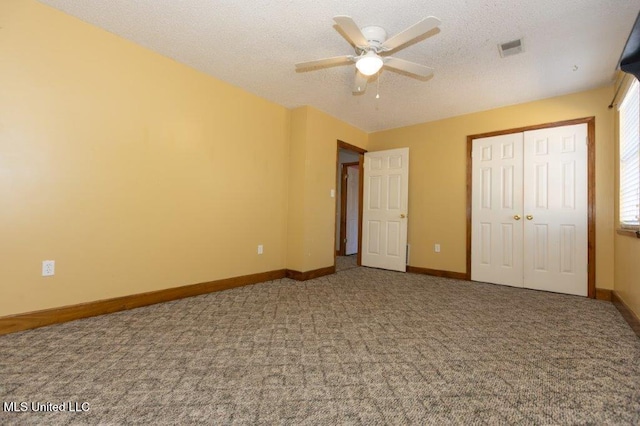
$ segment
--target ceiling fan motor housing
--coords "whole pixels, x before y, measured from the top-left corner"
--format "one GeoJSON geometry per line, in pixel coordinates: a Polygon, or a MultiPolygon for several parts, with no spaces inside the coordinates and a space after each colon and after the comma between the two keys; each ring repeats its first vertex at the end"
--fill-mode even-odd
{"type": "Polygon", "coordinates": [[[370,46],[376,48],[380,48],[382,44],[386,41],[387,37],[387,33],[382,27],[376,26],[369,26],[361,28],[362,35],[364,35],[368,42],[370,46]]]}

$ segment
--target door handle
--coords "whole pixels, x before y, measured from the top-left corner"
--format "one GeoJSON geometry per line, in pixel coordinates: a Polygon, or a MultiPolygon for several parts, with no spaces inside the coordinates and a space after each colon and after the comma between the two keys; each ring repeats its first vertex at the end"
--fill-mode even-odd
{"type": "Polygon", "coordinates": [[[513,218],[517,221],[521,219],[521,216],[520,216],[516,214],[516,215],[513,216],[513,218]]]}
{"type": "Polygon", "coordinates": [[[401,214],[400,217],[401,218],[406,218],[406,215],[405,214],[401,214]]]}
{"type": "Polygon", "coordinates": [[[526,218],[528,220],[532,220],[533,218],[533,216],[531,215],[527,215],[526,218]]]}

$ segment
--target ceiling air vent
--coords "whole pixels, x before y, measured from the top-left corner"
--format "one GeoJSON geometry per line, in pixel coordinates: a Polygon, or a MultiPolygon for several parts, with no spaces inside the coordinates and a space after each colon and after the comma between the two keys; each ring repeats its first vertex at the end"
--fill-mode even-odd
{"type": "Polygon", "coordinates": [[[500,56],[504,58],[505,57],[515,55],[521,53],[523,49],[522,39],[515,40],[504,43],[498,45],[499,49],[500,56]]]}

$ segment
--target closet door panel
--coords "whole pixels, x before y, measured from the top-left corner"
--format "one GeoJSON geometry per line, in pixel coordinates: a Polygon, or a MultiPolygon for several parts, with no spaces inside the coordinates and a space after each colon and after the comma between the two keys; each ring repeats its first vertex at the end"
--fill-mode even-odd
{"type": "Polygon", "coordinates": [[[575,125],[524,132],[524,286],[528,288],[586,296],[588,291],[587,281],[588,237],[587,220],[588,216],[587,181],[587,124],[575,125]]]}
{"type": "Polygon", "coordinates": [[[472,280],[522,287],[523,283],[522,208],[522,161],[523,134],[519,133],[473,140],[472,153],[473,158],[472,169],[472,265],[471,276],[472,280]]]}

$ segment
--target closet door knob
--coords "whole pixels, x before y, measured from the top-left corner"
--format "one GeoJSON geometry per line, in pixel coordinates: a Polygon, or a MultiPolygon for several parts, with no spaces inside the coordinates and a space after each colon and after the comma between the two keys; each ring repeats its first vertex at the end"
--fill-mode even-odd
{"type": "Polygon", "coordinates": [[[533,216],[531,215],[527,215],[526,218],[528,220],[532,220],[533,218],[533,216]]]}
{"type": "Polygon", "coordinates": [[[517,215],[514,215],[513,217],[516,221],[521,219],[521,216],[517,215]]]}

